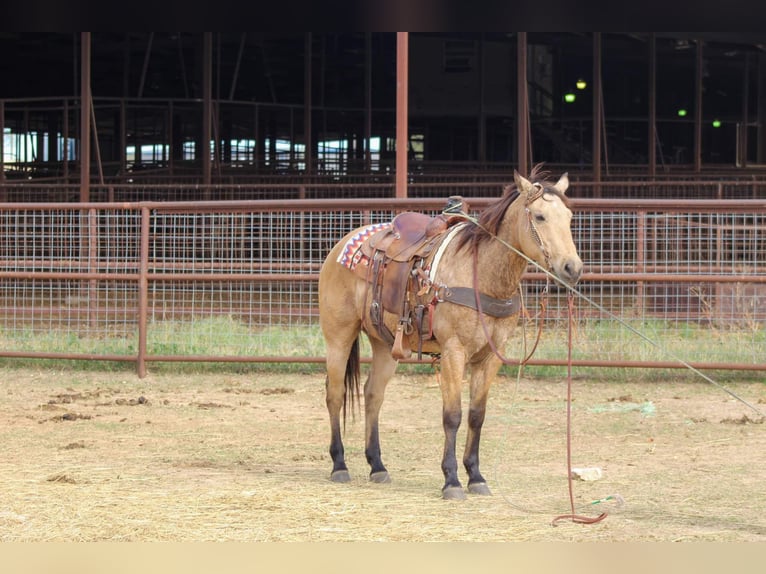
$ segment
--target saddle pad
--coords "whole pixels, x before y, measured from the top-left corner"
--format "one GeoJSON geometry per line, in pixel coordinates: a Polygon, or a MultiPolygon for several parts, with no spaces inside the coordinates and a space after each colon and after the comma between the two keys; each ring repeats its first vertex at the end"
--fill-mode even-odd
{"type": "Polygon", "coordinates": [[[391,227],[391,222],[384,222],[370,225],[359,230],[347,240],[336,261],[352,271],[362,257],[361,247],[366,240],[377,232],[391,227]]]}

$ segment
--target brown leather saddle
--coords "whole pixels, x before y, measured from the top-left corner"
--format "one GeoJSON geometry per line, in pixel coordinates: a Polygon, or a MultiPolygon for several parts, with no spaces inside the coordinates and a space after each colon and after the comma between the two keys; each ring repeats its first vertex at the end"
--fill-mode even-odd
{"type": "MultiPolygon", "coordinates": [[[[365,321],[365,329],[374,331],[392,346],[392,356],[396,359],[409,358],[416,348],[420,360],[424,342],[433,338],[429,323],[429,317],[436,303],[445,301],[477,309],[476,294],[472,288],[458,287],[444,288],[437,293],[432,289],[429,275],[431,258],[447,235],[447,230],[463,219],[450,214],[449,207],[441,214],[433,216],[415,212],[403,212],[396,216],[390,226],[375,233],[361,244],[361,259],[352,270],[371,285],[369,307],[370,322],[365,321]],[[396,328],[392,331],[385,322],[384,311],[396,316],[396,328]]],[[[478,298],[483,312],[494,317],[506,317],[520,311],[520,298],[516,296],[509,300],[498,300],[481,293],[478,298]]],[[[463,208],[462,198],[449,198],[460,201],[459,207],[463,208]]]]}
{"type": "Polygon", "coordinates": [[[370,307],[371,327],[392,346],[392,355],[397,359],[408,358],[412,352],[409,336],[418,331],[418,342],[422,341],[422,309],[419,317],[415,316],[417,306],[423,305],[416,300],[417,293],[421,290],[422,266],[430,255],[434,253],[443,239],[448,226],[448,218],[442,215],[432,216],[415,212],[403,212],[396,216],[389,228],[376,232],[361,247],[364,263],[356,266],[354,271],[372,285],[370,307]],[[394,333],[385,323],[383,311],[396,315],[398,322],[394,333]],[[421,273],[417,272],[416,267],[421,267],[421,273]]]}

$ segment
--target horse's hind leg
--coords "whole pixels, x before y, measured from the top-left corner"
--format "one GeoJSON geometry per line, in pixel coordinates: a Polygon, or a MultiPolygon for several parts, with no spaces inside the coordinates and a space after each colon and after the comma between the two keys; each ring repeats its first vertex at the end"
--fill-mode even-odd
{"type": "Polygon", "coordinates": [[[390,482],[390,476],[382,461],[379,437],[379,415],[387,384],[397,368],[398,362],[391,355],[390,348],[386,344],[371,338],[372,358],[370,372],[364,387],[365,407],[365,452],[366,458],[371,468],[370,480],[379,483],[385,483],[390,482]]]}
{"type": "Polygon", "coordinates": [[[352,393],[356,390],[347,386],[353,386],[353,381],[358,375],[358,332],[341,339],[327,339],[327,345],[326,366],[327,370],[326,387],[326,403],[329,415],[331,432],[330,453],[333,463],[331,480],[335,482],[350,482],[350,476],[346,465],[342,440],[341,411],[347,403],[347,393],[352,393]]]}

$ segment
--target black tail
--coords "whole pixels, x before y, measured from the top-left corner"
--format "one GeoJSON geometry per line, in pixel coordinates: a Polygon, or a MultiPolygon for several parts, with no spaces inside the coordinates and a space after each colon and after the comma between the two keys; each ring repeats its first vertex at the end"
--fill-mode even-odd
{"type": "Polygon", "coordinates": [[[345,389],[343,409],[343,421],[345,430],[347,411],[349,405],[352,412],[352,419],[355,420],[355,407],[358,411],[360,400],[360,382],[359,384],[360,375],[359,338],[357,337],[351,348],[347,362],[344,380],[345,385],[345,389]]]}

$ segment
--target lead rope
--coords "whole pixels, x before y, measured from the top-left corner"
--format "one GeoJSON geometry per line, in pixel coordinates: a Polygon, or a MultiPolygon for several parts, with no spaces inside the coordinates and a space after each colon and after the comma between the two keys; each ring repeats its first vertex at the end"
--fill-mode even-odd
{"type": "MultiPolygon", "coordinates": [[[[568,325],[567,396],[567,471],[571,513],[555,516],[551,523],[555,527],[559,521],[569,519],[574,523],[593,524],[600,522],[607,516],[606,512],[594,518],[582,516],[575,513],[574,508],[571,465],[571,398],[572,334],[574,299],[574,294],[581,298],[663,353],[668,355],[686,368],[762,416],[766,416],[762,411],[749,402],[711,378],[681,358],[672,353],[613,313],[579,291],[574,286],[564,283],[568,291],[568,307],[569,321],[568,325]]],[[[539,269],[548,277],[556,278],[552,273],[504,240],[485,229],[478,220],[465,213],[461,212],[463,218],[481,228],[491,236],[512,251],[539,269]]],[[[489,336],[488,330],[482,318],[482,326],[493,351],[504,363],[509,364],[507,360],[498,353],[489,336]]],[[[620,506],[623,502],[621,495],[612,495],[590,503],[596,504],[609,500],[616,500],[620,506]]],[[[477,280],[477,265],[478,253],[474,253],[474,259],[473,263],[475,288],[477,280]]],[[[481,317],[480,303],[477,294],[477,306],[481,317]]]]}
{"type": "Polygon", "coordinates": [[[608,514],[604,512],[595,517],[589,517],[581,515],[575,513],[571,457],[571,401],[572,379],[572,360],[574,309],[574,295],[570,289],[567,296],[568,310],[568,321],[567,378],[566,429],[566,450],[568,486],[571,513],[558,515],[552,519],[551,526],[557,526],[560,521],[570,519],[573,523],[584,524],[596,524],[606,518],[608,514]]]}
{"type": "MultiPolygon", "coordinates": [[[[570,294],[576,295],[608,317],[614,320],[632,333],[651,345],[662,354],[668,356],[690,371],[749,408],[762,417],[766,417],[766,413],[737,394],[716,381],[689,363],[643,333],[571,285],[562,283],[570,294]]],[[[492,234],[482,226],[478,220],[465,213],[460,213],[463,218],[481,228],[496,240],[544,273],[547,277],[558,279],[548,270],[509,243],[497,236],[492,234]]]]}

